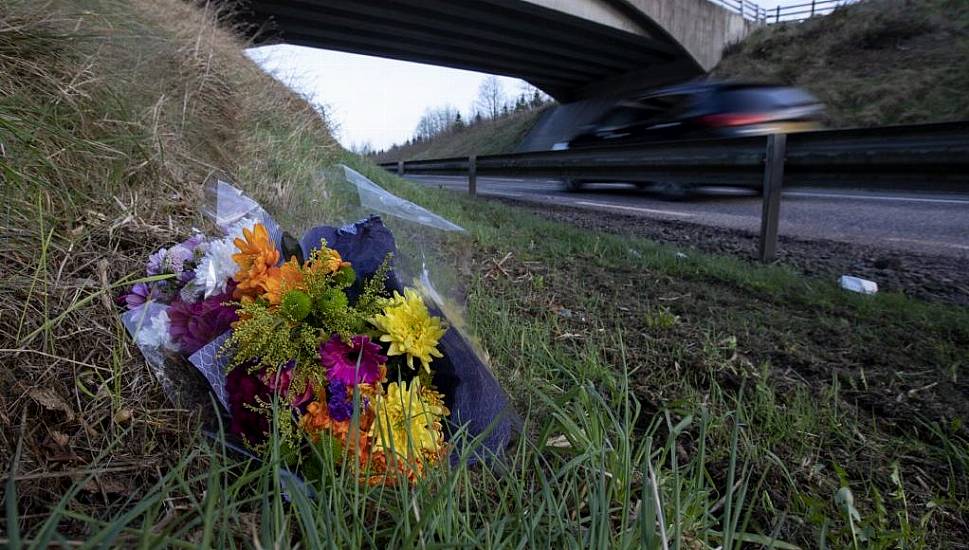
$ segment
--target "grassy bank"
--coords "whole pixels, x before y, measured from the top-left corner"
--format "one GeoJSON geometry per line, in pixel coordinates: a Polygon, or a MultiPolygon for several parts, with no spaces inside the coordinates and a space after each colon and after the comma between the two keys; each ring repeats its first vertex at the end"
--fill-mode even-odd
{"type": "Polygon", "coordinates": [[[435,136],[429,140],[402,145],[396,145],[389,150],[380,153],[372,159],[376,162],[388,162],[400,160],[416,160],[468,156],[473,154],[482,155],[500,154],[515,152],[517,147],[549,106],[544,106],[508,114],[494,120],[484,120],[460,129],[453,129],[435,136]]]}
{"type": "Polygon", "coordinates": [[[757,30],[742,42],[725,50],[723,59],[713,72],[716,77],[777,82],[805,87],[827,105],[827,116],[832,127],[867,126],[937,122],[966,119],[969,115],[969,101],[963,92],[969,84],[969,68],[964,60],[969,50],[969,5],[957,0],[868,0],[837,9],[833,14],[799,23],[772,25],[757,30]]]}
{"type": "Polygon", "coordinates": [[[92,2],[0,6],[0,165],[7,202],[2,217],[0,297],[0,450],[11,466],[4,480],[3,543],[106,546],[389,547],[559,545],[569,547],[816,547],[951,547],[968,538],[966,359],[969,348],[969,312],[886,294],[864,299],[776,267],[752,267],[738,260],[677,251],[649,241],[584,231],[539,219],[515,209],[411,185],[337,149],[317,113],[262,74],[241,55],[241,45],[213,26],[212,16],[178,2],[92,2]],[[469,230],[453,252],[468,292],[468,319],[526,420],[526,430],[501,464],[445,469],[415,488],[365,488],[327,470],[310,500],[281,472],[274,454],[262,463],[246,462],[199,432],[200,417],[210,412],[169,400],[121,329],[111,297],[126,278],[138,275],[151,249],[187,236],[192,226],[205,227],[200,208],[204,179],[220,171],[253,194],[293,232],[339,215],[336,181],[320,176],[324,167],[347,162],[388,188],[445,215],[469,230]]]}

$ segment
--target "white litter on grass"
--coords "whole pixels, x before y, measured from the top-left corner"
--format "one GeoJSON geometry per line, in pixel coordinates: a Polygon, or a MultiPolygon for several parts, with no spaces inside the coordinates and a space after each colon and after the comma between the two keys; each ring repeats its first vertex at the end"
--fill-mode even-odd
{"type": "Polygon", "coordinates": [[[680,252],[676,252],[675,255],[677,258],[682,259],[687,259],[688,257],[688,255],[684,253],[680,252]]]}
{"type": "Polygon", "coordinates": [[[843,289],[864,294],[873,294],[877,293],[878,289],[877,283],[872,281],[863,279],[858,277],[844,275],[839,278],[839,284],[843,289]]]}

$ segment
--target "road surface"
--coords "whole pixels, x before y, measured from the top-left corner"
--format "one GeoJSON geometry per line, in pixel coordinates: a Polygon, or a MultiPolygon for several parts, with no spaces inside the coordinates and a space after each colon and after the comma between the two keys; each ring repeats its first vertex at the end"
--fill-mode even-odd
{"type": "MultiPolygon", "coordinates": [[[[901,251],[969,258],[969,195],[937,194],[883,193],[855,190],[792,190],[784,192],[781,210],[780,234],[804,239],[823,239],[877,246],[901,251]]],[[[606,215],[614,213],[664,220],[674,220],[759,233],[762,200],[742,190],[705,188],[689,199],[676,201],[623,184],[591,184],[580,193],[567,193],[561,190],[557,180],[540,178],[524,179],[517,178],[478,177],[479,195],[505,197],[523,201],[596,210],[606,215]]],[[[431,186],[467,192],[467,177],[409,174],[406,178],[431,186]]]]}

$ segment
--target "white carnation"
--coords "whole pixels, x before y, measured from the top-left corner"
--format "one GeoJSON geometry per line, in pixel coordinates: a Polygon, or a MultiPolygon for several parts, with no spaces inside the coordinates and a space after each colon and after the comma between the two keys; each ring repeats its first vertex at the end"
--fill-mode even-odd
{"type": "Polygon", "coordinates": [[[196,268],[194,283],[204,290],[204,296],[207,298],[225,291],[227,282],[238,270],[238,266],[232,257],[237,251],[232,239],[227,237],[220,240],[210,242],[206,253],[196,268]]]}
{"type": "Polygon", "coordinates": [[[234,239],[243,237],[243,228],[251,229],[257,222],[253,220],[246,218],[230,226],[222,239],[210,241],[205,254],[196,267],[194,286],[204,293],[205,298],[225,292],[227,283],[238,272],[238,266],[232,256],[239,251],[234,243],[234,239]]]}

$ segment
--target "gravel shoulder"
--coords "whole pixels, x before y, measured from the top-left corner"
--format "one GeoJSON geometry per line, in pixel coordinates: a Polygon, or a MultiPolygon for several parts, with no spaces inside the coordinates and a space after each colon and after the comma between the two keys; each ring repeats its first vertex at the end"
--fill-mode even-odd
{"type": "MultiPolygon", "coordinates": [[[[908,253],[892,249],[827,240],[809,240],[780,236],[776,263],[787,265],[808,276],[835,279],[843,275],[853,275],[877,282],[881,291],[899,292],[918,299],[969,306],[969,267],[963,259],[938,255],[908,253]]],[[[750,232],[678,221],[654,219],[564,206],[538,205],[532,202],[488,196],[487,200],[517,205],[545,218],[572,224],[587,229],[648,238],[660,242],[716,254],[729,254],[755,262],[759,236],[750,232]]]]}

